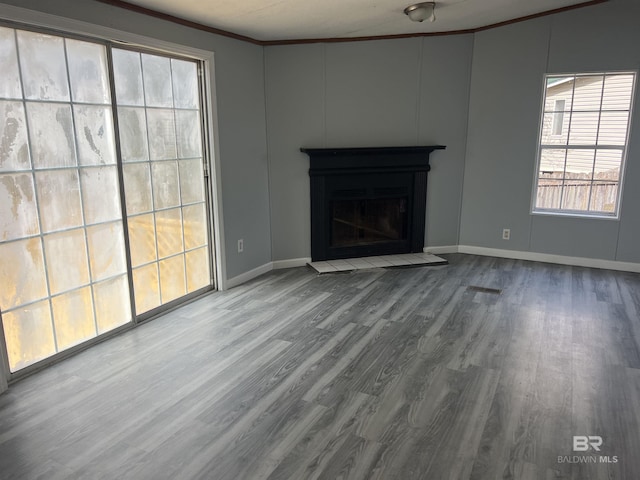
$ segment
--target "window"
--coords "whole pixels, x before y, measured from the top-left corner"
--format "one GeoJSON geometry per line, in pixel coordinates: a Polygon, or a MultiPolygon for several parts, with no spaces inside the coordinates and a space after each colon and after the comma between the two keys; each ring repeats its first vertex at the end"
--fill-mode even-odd
{"type": "Polygon", "coordinates": [[[203,158],[201,107],[197,61],[115,48],[108,43],[0,26],[0,140],[0,307],[10,370],[15,372],[135,320],[137,316],[211,287],[209,234],[203,158]]]}
{"type": "Polygon", "coordinates": [[[566,101],[562,99],[555,101],[555,105],[553,118],[552,131],[552,135],[562,135],[565,113],[565,105],[566,101]]]}
{"type": "Polygon", "coordinates": [[[575,214],[605,217],[616,217],[619,211],[620,191],[625,161],[632,103],[636,74],[629,72],[591,74],[551,75],[545,77],[545,91],[540,133],[537,175],[533,211],[543,213],[575,214]]]}

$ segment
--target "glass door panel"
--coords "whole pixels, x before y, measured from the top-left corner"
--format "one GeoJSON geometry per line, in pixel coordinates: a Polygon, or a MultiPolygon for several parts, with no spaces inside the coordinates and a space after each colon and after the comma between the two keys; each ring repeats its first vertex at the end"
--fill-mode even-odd
{"type": "Polygon", "coordinates": [[[112,48],[110,64],[107,45],[50,34],[0,27],[0,160],[0,306],[10,369],[12,373],[133,321],[132,304],[140,315],[211,285],[209,229],[203,161],[201,101],[197,62],[112,48]],[[113,103],[118,106],[118,131],[114,127],[113,103]],[[127,211],[127,228],[122,217],[122,201],[127,211]],[[109,68],[113,68],[114,85],[110,84],[109,68]]]}
{"type": "Polygon", "coordinates": [[[132,265],[136,314],[142,314],[211,284],[208,229],[204,183],[200,102],[196,62],[114,48],[113,57],[128,225],[132,265]]]}
{"type": "Polygon", "coordinates": [[[10,367],[13,372],[131,321],[132,318],[121,207],[106,49],[104,45],[45,34],[0,27],[0,64],[4,73],[0,85],[0,109],[4,114],[0,126],[0,304],[10,367]]]}

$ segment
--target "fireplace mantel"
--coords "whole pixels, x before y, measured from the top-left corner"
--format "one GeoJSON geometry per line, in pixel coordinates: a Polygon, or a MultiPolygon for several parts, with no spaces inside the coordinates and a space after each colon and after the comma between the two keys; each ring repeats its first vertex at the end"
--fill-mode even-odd
{"type": "Polygon", "coordinates": [[[337,174],[344,174],[348,170],[356,170],[360,173],[391,170],[398,171],[430,170],[429,161],[430,152],[447,148],[441,145],[425,146],[376,147],[334,148],[301,148],[300,150],[308,155],[310,159],[310,176],[317,174],[324,175],[337,174]]]}
{"type": "Polygon", "coordinates": [[[426,201],[427,174],[430,170],[429,157],[433,151],[444,149],[442,145],[423,146],[340,148],[300,148],[310,159],[312,261],[316,261],[365,256],[415,252],[422,252],[424,244],[426,201]],[[388,240],[367,239],[366,231],[384,234],[380,229],[370,225],[360,226],[360,220],[337,218],[338,223],[351,225],[355,231],[359,229],[362,240],[351,243],[335,239],[339,228],[334,217],[336,210],[358,201],[362,202],[362,214],[368,218],[367,209],[379,209],[386,198],[396,211],[400,211],[404,220],[394,219],[402,232],[402,238],[394,237],[388,240]]]}

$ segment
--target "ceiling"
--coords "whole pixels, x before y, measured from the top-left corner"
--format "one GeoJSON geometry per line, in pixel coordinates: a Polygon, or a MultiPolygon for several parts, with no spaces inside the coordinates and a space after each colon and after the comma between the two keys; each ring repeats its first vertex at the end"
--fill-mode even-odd
{"type": "Polygon", "coordinates": [[[312,39],[362,37],[450,32],[464,30],[472,30],[508,21],[567,7],[599,2],[580,0],[438,0],[435,8],[436,22],[413,23],[403,12],[404,8],[414,2],[410,0],[182,0],[126,0],[126,3],[135,5],[218,29],[249,37],[260,42],[312,39]]]}

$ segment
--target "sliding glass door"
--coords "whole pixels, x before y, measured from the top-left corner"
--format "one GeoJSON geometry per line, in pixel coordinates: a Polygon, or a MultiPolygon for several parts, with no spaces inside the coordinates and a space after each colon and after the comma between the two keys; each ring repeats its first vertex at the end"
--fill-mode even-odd
{"type": "Polygon", "coordinates": [[[136,311],[140,314],[208,285],[210,281],[206,208],[203,169],[197,66],[194,62],[126,50],[114,49],[113,56],[124,174],[136,311]]]}
{"type": "Polygon", "coordinates": [[[200,89],[195,61],[113,48],[107,44],[0,26],[0,113],[0,307],[9,367],[12,373],[126,324],[142,314],[211,286],[207,204],[203,160],[200,89]]]}

